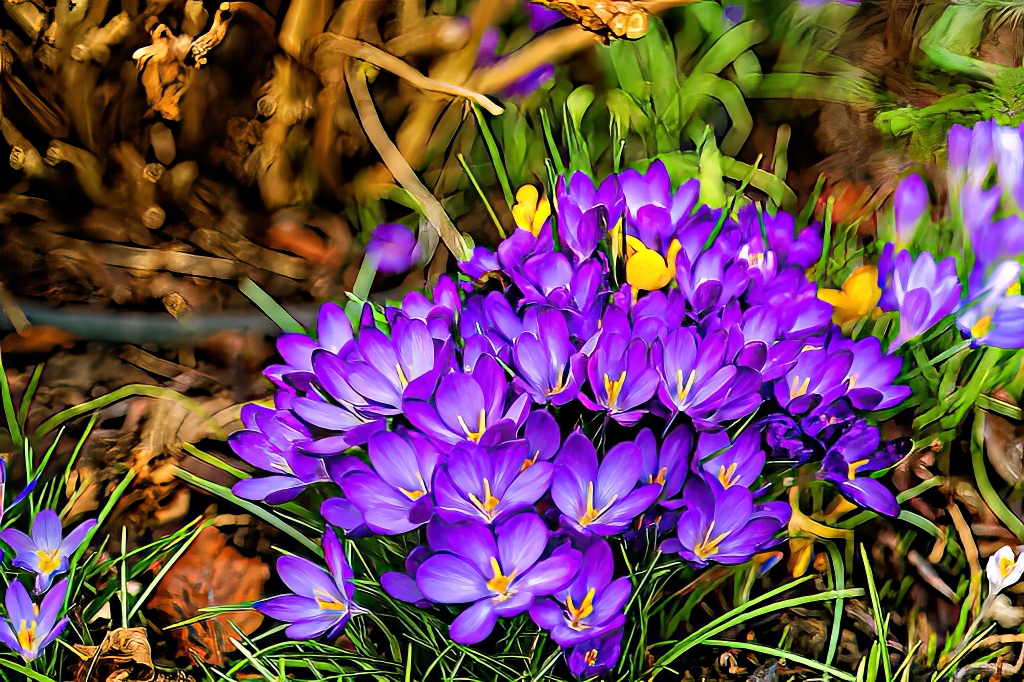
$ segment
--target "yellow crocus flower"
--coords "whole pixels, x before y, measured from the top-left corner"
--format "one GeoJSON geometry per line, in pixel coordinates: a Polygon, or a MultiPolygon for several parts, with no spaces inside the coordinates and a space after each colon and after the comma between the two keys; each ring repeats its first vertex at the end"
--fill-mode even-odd
{"type": "Polygon", "coordinates": [[[540,196],[537,188],[530,184],[525,184],[518,189],[516,196],[516,203],[511,210],[517,227],[538,236],[544,224],[551,215],[551,207],[548,198],[540,196]]]}
{"type": "Polygon", "coordinates": [[[867,315],[875,308],[881,296],[881,290],[877,283],[878,274],[876,266],[871,265],[864,265],[853,271],[843,284],[841,290],[827,289],[820,289],[817,296],[834,307],[833,321],[842,327],[855,322],[867,315]]]}
{"type": "Polygon", "coordinates": [[[650,291],[661,289],[674,279],[676,272],[676,258],[681,247],[680,242],[674,238],[669,247],[667,257],[663,257],[659,252],[647,248],[638,238],[631,236],[626,236],[626,280],[631,286],[635,295],[639,290],[650,291]]]}

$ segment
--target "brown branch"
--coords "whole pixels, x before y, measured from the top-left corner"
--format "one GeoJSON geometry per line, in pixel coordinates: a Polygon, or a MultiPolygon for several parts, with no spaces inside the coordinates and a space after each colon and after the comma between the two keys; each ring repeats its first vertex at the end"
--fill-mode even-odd
{"type": "Polygon", "coordinates": [[[311,42],[311,52],[314,69],[318,71],[336,67],[340,60],[347,57],[358,59],[390,72],[402,78],[421,90],[431,91],[467,99],[481,106],[493,115],[500,115],[505,110],[483,95],[459,86],[435,80],[424,75],[400,59],[366,42],[333,33],[324,33],[311,42]]]}
{"type": "Polygon", "coordinates": [[[457,259],[461,261],[468,260],[470,255],[463,239],[437,199],[422,183],[412,168],[389,137],[381,122],[370,94],[364,71],[357,62],[349,62],[346,72],[348,85],[365,133],[381,156],[385,164],[397,182],[413,196],[422,207],[427,220],[438,232],[445,244],[457,259]]]}

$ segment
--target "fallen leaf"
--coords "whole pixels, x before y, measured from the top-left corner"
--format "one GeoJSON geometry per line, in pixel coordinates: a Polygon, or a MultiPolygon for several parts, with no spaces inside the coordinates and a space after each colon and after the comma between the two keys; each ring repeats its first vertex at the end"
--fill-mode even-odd
{"type": "MultiPolygon", "coordinates": [[[[195,541],[164,576],[148,606],[161,614],[164,626],[198,616],[201,608],[237,604],[256,600],[263,596],[263,586],[269,575],[269,568],[258,558],[245,556],[227,542],[225,535],[214,526],[203,530],[195,541]]],[[[235,650],[229,639],[238,638],[229,621],[247,635],[256,630],[263,621],[263,615],[253,610],[242,610],[169,631],[177,646],[177,655],[182,658],[188,657],[215,665],[223,665],[227,659],[225,654],[235,650]]]]}
{"type": "Polygon", "coordinates": [[[75,682],[97,682],[101,680],[108,682],[136,681],[145,682],[153,679],[155,675],[150,646],[146,634],[146,628],[119,628],[108,632],[99,646],[93,646],[74,644],[74,649],[85,658],[79,664],[75,673],[75,682]]]}
{"type": "Polygon", "coordinates": [[[47,353],[52,351],[56,348],[69,348],[74,345],[76,338],[73,334],[55,327],[45,326],[35,326],[27,329],[22,332],[12,333],[5,336],[0,344],[0,349],[4,353],[47,353]]]}

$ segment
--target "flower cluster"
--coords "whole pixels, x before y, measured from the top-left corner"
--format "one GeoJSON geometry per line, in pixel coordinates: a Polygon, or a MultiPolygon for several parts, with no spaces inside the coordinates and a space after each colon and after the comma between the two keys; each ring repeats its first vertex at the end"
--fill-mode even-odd
{"type": "MultiPolygon", "coordinates": [[[[385,573],[380,583],[391,597],[421,606],[463,605],[450,630],[454,642],[471,645],[489,636],[498,620],[527,614],[562,647],[571,670],[585,678],[611,668],[618,656],[631,580],[617,574],[611,540],[655,545],[699,568],[713,562],[737,565],[777,544],[791,514],[770,471],[806,463],[851,500],[887,515],[899,513],[894,495],[870,474],[889,468],[905,451],[900,443],[885,443],[859,412],[894,408],[911,390],[894,384],[903,361],[883,353],[878,339],[849,340],[833,321],[834,309],[807,274],[823,255],[819,225],[797,230],[792,216],[748,204],[731,213],[701,204],[697,179],[673,189],[666,167],[657,161],[644,173],[632,169],[596,184],[582,172],[559,179],[551,202],[532,187],[520,189],[512,212],[518,228],[493,251],[477,246],[458,279],[442,276],[430,297],[411,292],[398,307],[363,307],[354,326],[341,308],[329,302],[321,308],[315,336],[284,334],[277,343],[284,362],[265,371],[277,388],[274,407],[248,406],[230,443],[240,457],[271,475],[239,481],[235,494],[272,503],[288,502],[310,484],[333,481],[343,493],[323,503],[322,517],[350,535],[415,533],[422,540],[400,572],[385,573]]],[[[289,636],[310,637],[340,628],[357,609],[337,537],[328,529],[323,542],[330,572],[287,556],[278,568],[295,594],[258,603],[257,609],[292,624],[289,636]]]]}

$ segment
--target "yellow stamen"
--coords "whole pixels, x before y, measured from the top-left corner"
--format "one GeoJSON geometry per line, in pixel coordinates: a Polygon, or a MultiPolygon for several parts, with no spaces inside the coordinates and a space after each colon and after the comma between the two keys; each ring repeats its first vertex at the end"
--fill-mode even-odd
{"type": "Polygon", "coordinates": [[[727,489],[734,485],[738,484],[740,480],[740,476],[735,473],[737,468],[737,462],[732,462],[727,469],[724,465],[720,465],[719,471],[717,477],[723,487],[727,489]]]}
{"type": "Polygon", "coordinates": [[[790,400],[793,400],[806,394],[809,388],[810,377],[805,377],[801,383],[800,381],[800,377],[794,376],[790,389],[790,400]]]}
{"type": "Polygon", "coordinates": [[[855,387],[857,381],[859,377],[859,374],[854,374],[849,377],[848,382],[848,391],[852,391],[855,387]]]}
{"type": "Polygon", "coordinates": [[[37,550],[37,554],[39,563],[39,571],[44,574],[52,572],[58,569],[60,565],[59,554],[59,550],[37,550]]]}
{"type": "Polygon", "coordinates": [[[540,452],[539,448],[533,455],[532,457],[525,459],[520,469],[520,473],[524,472],[527,469],[537,462],[540,452]]]}
{"type": "Polygon", "coordinates": [[[396,368],[397,372],[401,385],[403,389],[407,387],[409,382],[408,381],[400,364],[396,364],[396,368]]]}
{"type": "Polygon", "coordinates": [[[475,494],[470,493],[469,498],[477,508],[489,519],[493,518],[493,513],[500,500],[492,495],[489,480],[485,477],[483,480],[484,498],[482,502],[475,494]]]}
{"type": "Polygon", "coordinates": [[[709,557],[718,553],[718,546],[732,531],[727,531],[721,534],[716,537],[712,538],[715,522],[712,521],[700,543],[694,548],[694,552],[700,559],[705,560],[709,557]]]}
{"type": "Polygon", "coordinates": [[[665,483],[667,471],[667,467],[661,467],[657,475],[658,476],[649,475],[649,484],[656,483],[660,485],[664,485],[665,483]]]}
{"type": "Polygon", "coordinates": [[[991,316],[984,316],[973,325],[970,330],[972,337],[977,338],[984,337],[990,330],[992,318],[991,316]]]}
{"type": "Polygon", "coordinates": [[[458,415],[457,418],[466,435],[467,439],[471,442],[475,443],[479,442],[486,429],[486,413],[485,409],[481,409],[479,415],[479,423],[477,431],[471,431],[461,415],[458,415]]]}
{"type": "Polygon", "coordinates": [[[608,232],[608,239],[611,246],[612,261],[616,262],[624,256],[623,251],[623,245],[622,230],[623,222],[621,217],[615,225],[610,228],[608,232]]]}
{"type": "Polygon", "coordinates": [[[509,586],[515,578],[517,571],[513,570],[511,574],[505,576],[496,557],[491,557],[490,562],[493,572],[493,576],[486,584],[488,588],[495,592],[498,596],[500,601],[507,599],[511,594],[508,590],[509,586]]]}
{"type": "Polygon", "coordinates": [[[22,649],[27,652],[35,652],[37,645],[36,631],[37,625],[37,621],[33,620],[28,624],[26,620],[21,619],[17,635],[18,642],[22,649]]]}
{"type": "Polygon", "coordinates": [[[864,466],[869,463],[870,459],[862,459],[851,463],[848,466],[848,480],[854,480],[855,477],[858,470],[864,466]]]}
{"type": "Polygon", "coordinates": [[[314,598],[318,605],[322,610],[333,611],[343,611],[347,610],[347,605],[336,597],[319,589],[314,589],[314,598]]]}
{"type": "Polygon", "coordinates": [[[598,649],[589,649],[584,655],[584,660],[588,667],[594,666],[596,662],[598,654],[598,649]]]}
{"type": "Polygon", "coordinates": [[[1011,557],[1001,557],[999,561],[999,571],[1004,579],[1008,577],[1015,567],[1015,560],[1011,557]]]}
{"type": "Polygon", "coordinates": [[[678,369],[676,374],[677,384],[677,402],[682,403],[687,397],[693,386],[696,376],[696,369],[692,370],[687,377],[685,384],[683,382],[683,369],[678,369]]]}
{"type": "Polygon", "coordinates": [[[594,482],[588,482],[587,506],[585,513],[579,520],[580,525],[585,527],[595,521],[606,511],[613,505],[617,498],[617,495],[613,495],[610,501],[604,507],[599,510],[594,508],[594,482]]]}
{"type": "Polygon", "coordinates": [[[604,381],[604,387],[608,400],[608,408],[615,408],[617,400],[622,389],[626,376],[626,370],[623,370],[617,380],[611,380],[609,376],[606,372],[603,377],[604,381]]]}
{"type": "Polygon", "coordinates": [[[596,588],[591,587],[588,591],[578,607],[574,603],[571,595],[567,595],[566,600],[566,609],[569,615],[570,623],[570,627],[578,631],[585,629],[587,625],[581,622],[593,612],[593,600],[596,593],[596,588]]]}
{"type": "Polygon", "coordinates": [[[399,490],[411,500],[416,501],[426,493],[426,486],[423,478],[420,472],[416,471],[416,477],[420,485],[420,488],[415,490],[409,490],[399,487],[399,490]]]}

